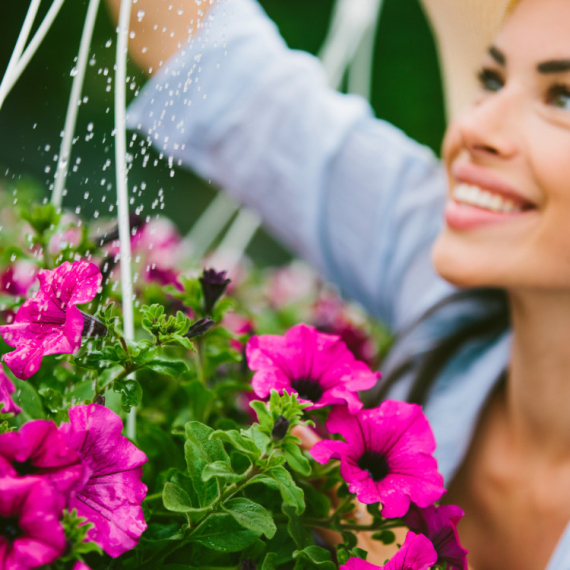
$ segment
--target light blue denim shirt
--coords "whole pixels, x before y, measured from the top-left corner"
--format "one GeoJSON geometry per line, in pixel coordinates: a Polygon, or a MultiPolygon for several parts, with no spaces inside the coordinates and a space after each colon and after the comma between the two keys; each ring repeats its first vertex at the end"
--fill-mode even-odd
{"type": "MultiPolygon", "coordinates": [[[[295,252],[308,260],[347,294],[398,332],[455,289],[435,274],[430,257],[431,246],[442,225],[446,186],[444,170],[432,153],[392,126],[374,118],[369,105],[361,98],[339,94],[328,87],[324,72],[317,58],[287,48],[277,29],[254,0],[219,0],[202,29],[146,86],[129,109],[128,126],[144,133],[161,152],[218,184],[240,202],[260,212],[266,226],[295,252]]],[[[507,333],[497,341],[475,343],[465,347],[446,365],[430,394],[425,410],[436,435],[438,467],[448,483],[465,457],[479,414],[509,359],[510,337],[507,333]]],[[[426,348],[444,335],[466,315],[458,312],[435,317],[416,333],[397,342],[382,369],[387,373],[404,356],[426,348]]],[[[548,565],[548,570],[570,570],[570,526],[566,531],[548,565]]],[[[390,397],[405,399],[411,378],[405,376],[392,390],[390,397]]]]}

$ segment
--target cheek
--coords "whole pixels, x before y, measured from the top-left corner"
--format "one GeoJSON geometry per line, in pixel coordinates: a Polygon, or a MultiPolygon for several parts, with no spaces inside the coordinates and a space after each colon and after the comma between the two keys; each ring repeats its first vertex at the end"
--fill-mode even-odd
{"type": "Polygon", "coordinates": [[[461,151],[462,147],[462,141],[461,132],[457,122],[451,122],[446,131],[442,146],[442,158],[449,172],[450,165],[461,151]]]}

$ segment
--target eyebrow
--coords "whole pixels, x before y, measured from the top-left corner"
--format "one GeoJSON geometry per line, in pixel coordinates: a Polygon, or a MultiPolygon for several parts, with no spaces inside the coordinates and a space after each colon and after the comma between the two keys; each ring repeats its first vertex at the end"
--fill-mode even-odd
{"type": "Polygon", "coordinates": [[[570,71],[570,59],[564,59],[560,60],[552,60],[546,61],[537,65],[537,71],[542,74],[551,74],[563,72],[570,71]]]}
{"type": "Polygon", "coordinates": [[[497,47],[493,46],[491,46],[488,50],[489,55],[499,64],[504,67],[506,64],[506,57],[497,47]]]}

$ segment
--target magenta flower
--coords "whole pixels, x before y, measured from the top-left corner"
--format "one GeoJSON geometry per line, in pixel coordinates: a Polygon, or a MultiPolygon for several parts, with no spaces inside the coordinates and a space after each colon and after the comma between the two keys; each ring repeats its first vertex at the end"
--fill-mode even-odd
{"type": "Polygon", "coordinates": [[[5,477],[0,479],[0,568],[8,570],[27,570],[49,564],[63,554],[66,544],[63,529],[59,523],[62,511],[57,491],[45,481],[34,477],[16,479],[5,477]]]}
{"type": "Polygon", "coordinates": [[[364,363],[357,361],[339,337],[318,332],[314,327],[301,324],[290,329],[284,336],[270,335],[254,336],[247,342],[246,353],[249,367],[256,372],[252,381],[253,390],[259,398],[266,398],[273,388],[280,393],[284,391],[297,393],[302,402],[314,404],[308,409],[315,409],[334,404],[346,404],[352,415],[363,407],[357,392],[368,389],[375,385],[380,374],[372,372],[364,363]]]}
{"type": "Polygon", "coordinates": [[[76,508],[79,516],[84,517],[95,526],[88,532],[87,539],[95,542],[111,556],[116,557],[135,547],[142,533],[146,528],[141,505],[146,495],[147,487],[141,482],[142,466],[147,460],[146,455],[121,434],[123,425],[119,416],[107,408],[95,404],[74,406],[69,410],[70,424],[61,424],[60,430],[70,446],[78,452],[84,462],[91,471],[91,475],[84,487],[76,493],[70,504],[70,508],[76,508]]]}
{"type": "Polygon", "coordinates": [[[13,413],[17,415],[21,412],[21,408],[14,403],[10,395],[15,392],[15,387],[0,365],[0,404],[2,404],[0,411],[3,413],[13,413]]]}
{"type": "Polygon", "coordinates": [[[451,570],[467,570],[467,558],[468,551],[461,546],[457,531],[457,524],[464,514],[459,507],[452,505],[435,506],[431,505],[421,509],[412,504],[410,509],[403,519],[412,532],[423,534],[429,538],[434,546],[438,556],[437,565],[446,566],[451,570]]]}
{"type": "Polygon", "coordinates": [[[30,261],[22,260],[18,260],[12,265],[5,269],[0,275],[0,291],[2,291],[16,297],[25,297],[29,289],[35,281],[38,271],[38,266],[30,261]]]}
{"type": "Polygon", "coordinates": [[[32,475],[47,479],[57,490],[61,495],[61,508],[65,507],[73,491],[83,486],[89,474],[89,470],[82,464],[79,454],[69,447],[53,421],[43,420],[34,420],[24,424],[18,432],[9,432],[0,435],[0,477],[10,476],[14,478],[32,475]]]}
{"type": "Polygon", "coordinates": [[[0,334],[6,343],[17,349],[5,355],[4,360],[16,377],[25,380],[38,371],[43,356],[53,354],[71,354],[80,347],[84,323],[82,314],[76,306],[90,301],[94,298],[103,277],[95,264],[79,261],[73,263],[65,262],[54,270],[41,272],[38,276],[40,281],[40,288],[35,297],[24,302],[18,311],[13,324],[0,327],[0,334]]]}
{"type": "Polygon", "coordinates": [[[386,518],[402,517],[407,511],[411,501],[422,507],[426,507],[439,499],[444,494],[443,479],[437,470],[437,463],[432,454],[435,449],[435,440],[428,422],[418,405],[388,400],[375,409],[361,411],[353,416],[343,407],[334,408],[325,424],[329,432],[342,434],[346,442],[327,440],[319,442],[310,451],[316,461],[323,464],[332,459],[341,459],[340,471],[343,478],[348,484],[350,492],[355,493],[360,501],[366,504],[383,503],[382,515],[386,518]]]}
{"type": "Polygon", "coordinates": [[[77,561],[73,567],[73,570],[92,570],[85,563],[81,561],[77,561]]]}
{"type": "Polygon", "coordinates": [[[380,567],[358,558],[350,558],[345,565],[340,566],[340,570],[427,570],[436,563],[437,555],[435,550],[429,539],[422,535],[417,535],[412,532],[408,532],[403,545],[393,557],[384,565],[380,567]]]}

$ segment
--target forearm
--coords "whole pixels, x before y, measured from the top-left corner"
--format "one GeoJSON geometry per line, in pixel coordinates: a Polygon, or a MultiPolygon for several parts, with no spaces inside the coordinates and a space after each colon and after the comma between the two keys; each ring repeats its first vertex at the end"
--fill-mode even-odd
{"type": "MultiPolygon", "coordinates": [[[[133,6],[131,14],[130,28],[132,33],[129,45],[130,56],[141,68],[151,74],[157,71],[163,63],[176,53],[189,38],[200,26],[210,8],[217,0],[139,0],[133,6]]],[[[118,21],[121,0],[106,0],[113,20],[118,21]]]]}

